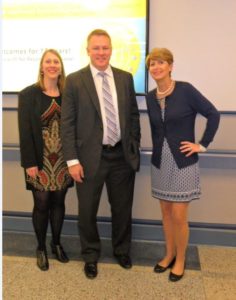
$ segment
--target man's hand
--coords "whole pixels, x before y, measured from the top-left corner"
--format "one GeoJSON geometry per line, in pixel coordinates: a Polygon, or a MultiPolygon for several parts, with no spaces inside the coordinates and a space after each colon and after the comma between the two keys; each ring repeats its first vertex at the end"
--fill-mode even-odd
{"type": "Polygon", "coordinates": [[[81,183],[83,182],[84,174],[83,168],[81,164],[79,162],[78,164],[71,166],[67,169],[69,169],[69,172],[73,179],[77,182],[81,183]]]}

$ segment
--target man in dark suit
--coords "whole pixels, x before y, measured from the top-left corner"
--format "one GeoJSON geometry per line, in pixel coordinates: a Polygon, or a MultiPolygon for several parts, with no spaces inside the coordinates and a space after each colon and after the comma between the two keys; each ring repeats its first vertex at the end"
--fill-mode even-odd
{"type": "Polygon", "coordinates": [[[136,100],[132,75],[129,73],[113,67],[109,63],[112,52],[111,38],[105,30],[96,29],[90,33],[87,39],[87,52],[90,59],[89,66],[69,75],[67,79],[62,104],[62,140],[64,155],[69,167],[69,172],[76,182],[77,194],[79,202],[79,229],[83,258],[85,262],[84,271],[87,278],[95,278],[97,274],[97,262],[99,258],[101,249],[99,236],[97,228],[96,218],[103,186],[106,184],[109,202],[111,206],[112,222],[112,239],[113,253],[120,265],[128,270],[133,266],[129,255],[131,240],[131,220],[135,173],[139,168],[139,154],[140,132],[139,113],[136,100]]]}

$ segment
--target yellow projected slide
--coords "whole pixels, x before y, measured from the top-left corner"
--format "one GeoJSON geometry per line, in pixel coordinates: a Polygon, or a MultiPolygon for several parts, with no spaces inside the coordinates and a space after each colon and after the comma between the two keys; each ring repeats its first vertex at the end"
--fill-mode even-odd
{"type": "Polygon", "coordinates": [[[43,0],[42,1],[38,0],[5,0],[3,3],[3,18],[11,18],[24,19],[29,18],[34,19],[38,18],[43,19],[47,18],[76,17],[90,17],[94,15],[96,18],[99,17],[122,18],[131,17],[136,18],[145,17],[146,11],[146,1],[128,0],[91,0],[93,1],[83,0],[70,1],[60,0],[51,0],[47,1],[43,0]]]}
{"type": "Polygon", "coordinates": [[[43,51],[47,48],[55,48],[60,52],[64,61],[67,74],[76,70],[88,64],[88,57],[86,51],[86,40],[88,33],[96,28],[106,29],[112,38],[113,52],[111,64],[116,67],[121,68],[130,72],[134,75],[135,85],[137,92],[144,92],[145,86],[145,68],[146,32],[146,1],[142,0],[72,0],[68,1],[64,0],[5,0],[3,3],[3,72],[4,70],[3,87],[3,91],[17,91],[23,88],[27,84],[32,82],[32,72],[37,73],[38,63],[43,51]],[[12,80],[12,73],[16,74],[16,80],[12,80]],[[22,75],[22,69],[25,69],[25,76],[22,75]],[[26,75],[28,71],[31,75],[26,75]]]}

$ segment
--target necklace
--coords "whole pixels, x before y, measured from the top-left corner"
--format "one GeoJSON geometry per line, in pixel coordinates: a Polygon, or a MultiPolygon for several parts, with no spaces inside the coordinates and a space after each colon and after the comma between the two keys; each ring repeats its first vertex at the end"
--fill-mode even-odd
{"type": "Polygon", "coordinates": [[[157,93],[160,95],[166,94],[167,93],[173,88],[174,82],[173,80],[172,80],[169,86],[165,91],[161,92],[158,87],[157,85],[157,93]]]}

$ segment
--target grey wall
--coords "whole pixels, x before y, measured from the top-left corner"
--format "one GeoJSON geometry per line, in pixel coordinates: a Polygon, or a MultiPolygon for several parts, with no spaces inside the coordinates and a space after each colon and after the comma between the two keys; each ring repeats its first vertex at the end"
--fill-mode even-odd
{"type": "MultiPolygon", "coordinates": [[[[220,110],[231,110],[236,111],[235,90],[236,66],[236,41],[235,37],[236,31],[236,0],[230,0],[223,1],[217,0],[207,0],[203,1],[189,0],[150,0],[150,50],[154,47],[167,47],[174,53],[174,66],[173,75],[176,79],[189,81],[198,87],[207,97],[213,101],[220,110]]],[[[150,88],[154,83],[150,79],[150,88]]]]}
{"type": "MultiPolygon", "coordinates": [[[[190,210],[190,220],[196,222],[224,224],[235,224],[235,219],[236,203],[235,199],[236,159],[236,140],[231,138],[229,133],[236,124],[236,115],[232,114],[222,114],[220,128],[215,140],[211,145],[208,152],[200,157],[201,168],[202,196],[201,200],[192,203],[190,210]]],[[[23,171],[19,162],[19,145],[17,121],[17,110],[13,108],[4,108],[3,115],[3,202],[3,207],[4,211],[9,211],[30,212],[32,208],[32,201],[31,193],[25,190],[23,171]]],[[[153,220],[160,219],[160,212],[158,202],[150,196],[150,157],[151,143],[149,123],[146,112],[142,110],[141,115],[142,139],[141,144],[143,151],[141,169],[137,176],[133,216],[136,219],[153,220]]],[[[71,189],[67,199],[67,214],[72,215],[77,215],[77,203],[74,189],[71,189]]],[[[106,193],[104,193],[99,212],[99,216],[110,216],[110,211],[106,199],[106,193]]],[[[199,117],[197,121],[196,131],[198,136],[200,136],[205,123],[204,119],[199,117]]]]}

